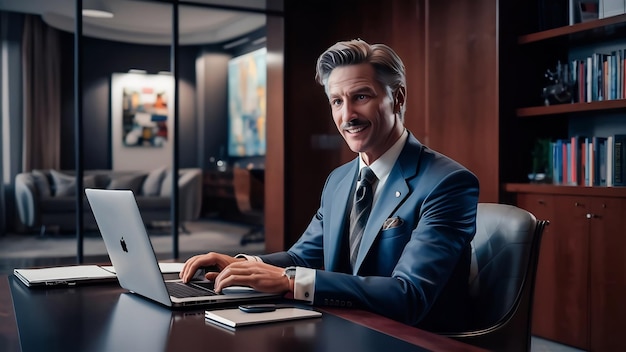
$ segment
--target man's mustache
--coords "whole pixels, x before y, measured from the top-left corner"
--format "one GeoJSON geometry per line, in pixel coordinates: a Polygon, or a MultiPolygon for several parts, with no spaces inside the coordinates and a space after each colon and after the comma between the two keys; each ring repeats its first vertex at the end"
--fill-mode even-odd
{"type": "Polygon", "coordinates": [[[355,119],[344,123],[341,126],[341,128],[345,130],[346,129],[357,127],[364,126],[368,125],[368,122],[364,120],[355,119]]]}

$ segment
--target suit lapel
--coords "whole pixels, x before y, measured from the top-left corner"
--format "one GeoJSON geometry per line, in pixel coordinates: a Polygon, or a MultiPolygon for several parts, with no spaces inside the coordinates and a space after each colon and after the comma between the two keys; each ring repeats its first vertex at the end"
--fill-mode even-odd
{"type": "Polygon", "coordinates": [[[414,177],[417,172],[422,146],[411,133],[403,150],[400,154],[389,175],[383,189],[380,190],[380,194],[373,208],[365,229],[353,272],[356,275],[376,238],[380,233],[382,225],[386,219],[390,217],[402,201],[408,196],[409,192],[408,180],[414,177]]]}
{"type": "Polygon", "coordinates": [[[324,247],[329,249],[324,252],[325,257],[324,259],[327,270],[332,271],[336,270],[341,257],[342,241],[344,237],[347,216],[346,212],[348,207],[349,202],[351,202],[350,195],[355,184],[358,165],[358,157],[352,164],[352,166],[341,181],[336,185],[334,197],[332,197],[330,207],[331,211],[330,222],[328,231],[324,231],[325,235],[324,242],[330,245],[324,247]]]}

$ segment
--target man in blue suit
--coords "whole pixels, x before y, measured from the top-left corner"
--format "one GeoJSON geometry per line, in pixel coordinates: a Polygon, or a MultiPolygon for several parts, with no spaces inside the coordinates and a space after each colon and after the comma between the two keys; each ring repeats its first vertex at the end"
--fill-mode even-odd
{"type": "Polygon", "coordinates": [[[320,207],[301,237],[288,251],[258,256],[240,255],[233,257],[213,252],[188,259],[180,276],[185,281],[189,281],[199,267],[216,265],[221,271],[206,274],[207,279],[215,280],[217,290],[233,285],[247,285],[264,292],[289,292],[295,298],[316,305],[366,309],[405,323],[434,331],[463,330],[467,315],[468,280],[471,254],[470,243],[475,233],[479,185],[475,175],[453,160],[421,144],[404,126],[406,91],[405,69],[401,60],[392,49],[383,44],[370,45],[361,39],[336,43],[320,56],[317,63],[316,79],[323,86],[328,97],[334,122],[348,145],[358,155],[356,159],[335,169],[328,177],[322,193],[320,207]],[[373,172],[372,185],[365,191],[356,191],[359,173],[363,167],[373,172]],[[363,220],[351,220],[351,212],[356,217],[360,206],[353,202],[354,198],[365,199],[368,195],[373,202],[363,220]]]}

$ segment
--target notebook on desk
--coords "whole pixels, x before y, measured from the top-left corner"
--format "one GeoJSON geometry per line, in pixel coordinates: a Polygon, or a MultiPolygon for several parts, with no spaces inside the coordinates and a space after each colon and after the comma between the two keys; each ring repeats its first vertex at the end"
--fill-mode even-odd
{"type": "Polygon", "coordinates": [[[83,284],[114,282],[117,280],[115,273],[105,268],[98,265],[75,265],[71,266],[65,266],[41,268],[14,268],[14,275],[23,283],[28,287],[71,286],[83,284]]]}
{"type": "Polygon", "coordinates": [[[186,284],[179,280],[165,280],[159,269],[158,262],[137,205],[133,192],[128,190],[85,189],[86,196],[105,244],[106,248],[120,284],[123,288],[169,307],[175,307],[216,304],[235,304],[246,302],[278,298],[282,295],[263,293],[244,287],[223,289],[219,294],[213,291],[213,282],[205,280],[194,280],[186,284]]]}
{"type": "MultiPolygon", "coordinates": [[[[88,284],[93,284],[118,282],[114,266],[105,266],[93,264],[85,264],[79,265],[60,266],[36,268],[15,268],[13,272],[18,279],[27,286],[32,288],[58,286],[58,287],[88,284]]],[[[178,274],[182,269],[184,263],[164,262],[160,262],[159,267],[162,274],[178,274]]]]}

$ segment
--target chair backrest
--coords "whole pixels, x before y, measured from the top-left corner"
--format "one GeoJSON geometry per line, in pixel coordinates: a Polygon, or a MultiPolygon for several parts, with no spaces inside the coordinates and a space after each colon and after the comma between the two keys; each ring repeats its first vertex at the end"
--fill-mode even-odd
{"type": "Polygon", "coordinates": [[[495,351],[530,351],[531,331],[532,305],[540,244],[543,231],[549,221],[537,219],[532,213],[511,205],[488,203],[479,203],[477,214],[477,230],[472,243],[472,260],[469,285],[472,316],[471,326],[468,331],[446,335],[459,340],[495,351]]]}

